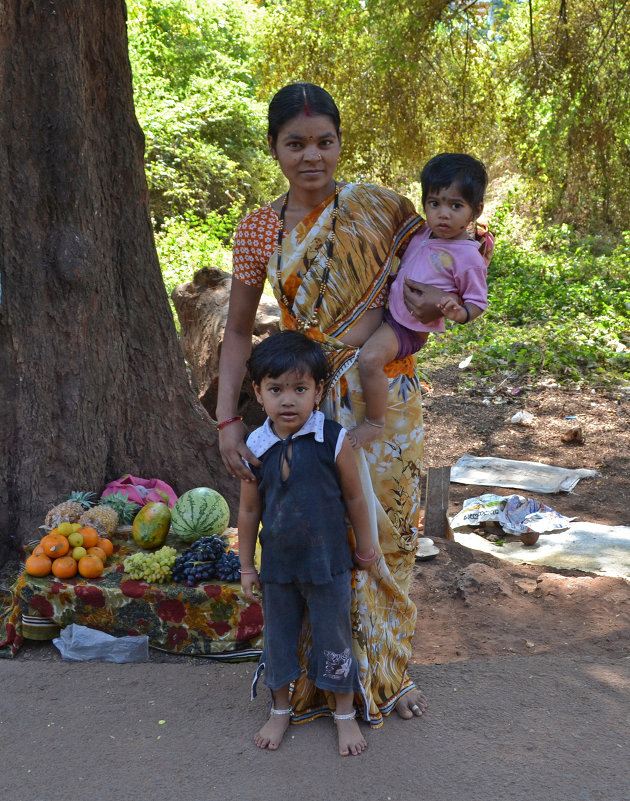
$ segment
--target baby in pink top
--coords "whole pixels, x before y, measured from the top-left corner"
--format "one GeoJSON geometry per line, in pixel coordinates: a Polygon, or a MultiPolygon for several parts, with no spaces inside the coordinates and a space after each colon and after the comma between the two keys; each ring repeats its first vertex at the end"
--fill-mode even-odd
{"type": "Polygon", "coordinates": [[[419,351],[427,341],[429,332],[445,332],[444,317],[462,324],[469,322],[482,314],[487,306],[486,264],[479,251],[480,244],[469,237],[469,224],[481,214],[487,181],[486,169],[480,161],[464,154],[445,153],[434,157],[424,167],[421,175],[422,199],[426,222],[422,230],[412,238],[402,258],[398,272],[390,290],[389,307],[385,310],[382,324],[361,348],[358,358],[359,373],[366,405],[365,420],[347,434],[354,447],[359,448],[379,438],[385,423],[388,388],[384,367],[391,361],[419,351]],[[426,324],[413,317],[405,304],[403,290],[406,277],[414,281],[431,285],[445,293],[438,306],[444,316],[426,324]]]}

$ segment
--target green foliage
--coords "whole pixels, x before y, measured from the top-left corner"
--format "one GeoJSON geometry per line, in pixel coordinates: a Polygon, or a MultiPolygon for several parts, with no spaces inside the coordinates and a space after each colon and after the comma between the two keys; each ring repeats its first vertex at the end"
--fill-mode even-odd
{"type": "Polygon", "coordinates": [[[565,224],[531,232],[525,240],[522,231],[515,237],[514,215],[504,206],[493,222],[498,234],[496,250],[488,272],[489,306],[487,313],[469,326],[448,325],[446,337],[433,337],[421,355],[421,361],[474,354],[471,367],[479,376],[507,372],[534,378],[548,373],[560,381],[612,384],[630,381],[630,232],[626,232],[615,246],[596,237],[578,238],[574,228],[565,224]]]}
{"type": "Polygon", "coordinates": [[[542,0],[530,4],[513,0],[505,5],[509,11],[501,27],[501,39],[496,48],[496,79],[500,88],[496,100],[502,108],[501,118],[506,154],[517,157],[519,169],[531,180],[529,198],[546,214],[585,225],[595,220],[611,225],[626,225],[630,192],[627,176],[630,165],[630,93],[627,80],[630,67],[630,5],[612,0],[585,0],[579,4],[542,0]]]}
{"type": "Polygon", "coordinates": [[[202,218],[214,211],[224,212],[234,206],[242,210],[254,205],[270,195],[278,180],[273,163],[262,147],[265,140],[265,104],[256,100],[256,85],[251,76],[250,62],[255,50],[255,39],[261,14],[258,5],[248,0],[129,0],[129,46],[134,78],[134,89],[137,115],[146,137],[146,168],[151,198],[152,212],[158,228],[169,218],[191,213],[202,218]]]}
{"type": "Polygon", "coordinates": [[[416,178],[424,162],[437,151],[460,149],[473,150],[483,156],[489,128],[487,98],[475,90],[489,78],[491,65],[487,57],[485,21],[471,8],[444,0],[419,0],[403,5],[393,0],[319,0],[294,0],[290,4],[277,0],[269,3],[261,46],[264,56],[259,65],[263,86],[269,96],[290,81],[305,80],[324,86],[335,98],[341,111],[344,136],[340,174],[349,179],[365,178],[403,187],[416,178]]]}
{"type": "Polygon", "coordinates": [[[630,3],[613,0],[586,0],[578,5],[556,0],[495,0],[488,5],[444,0],[417,0],[404,4],[390,0],[271,0],[267,6],[259,67],[267,95],[293,80],[307,80],[325,86],[339,102],[344,129],[341,174],[351,179],[370,178],[402,189],[414,180],[426,159],[440,151],[465,150],[483,158],[496,172],[506,165],[525,176],[521,202],[554,221],[569,221],[585,226],[595,221],[617,228],[626,225],[630,188],[627,178],[630,167],[630,3]]]}
{"type": "MultiPolygon", "coordinates": [[[[203,219],[189,213],[181,217],[167,219],[155,236],[155,241],[164,282],[169,298],[174,287],[192,280],[196,272],[204,267],[214,267],[231,272],[231,251],[224,245],[236,223],[239,213],[237,208],[233,208],[225,214],[211,212],[203,219]]],[[[171,302],[177,326],[178,319],[171,302]]]]}

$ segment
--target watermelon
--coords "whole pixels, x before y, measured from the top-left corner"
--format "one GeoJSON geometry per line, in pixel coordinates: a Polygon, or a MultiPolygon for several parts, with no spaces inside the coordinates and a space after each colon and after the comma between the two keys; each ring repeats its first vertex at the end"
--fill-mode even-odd
{"type": "Polygon", "coordinates": [[[132,529],[132,536],[138,546],[145,549],[155,548],[164,544],[169,531],[171,519],[171,513],[168,504],[157,502],[150,502],[143,506],[133,520],[132,529]]]}
{"type": "Polygon", "coordinates": [[[230,514],[228,504],[220,493],[207,487],[199,487],[190,490],[181,495],[174,505],[171,511],[171,525],[173,530],[183,542],[191,543],[205,536],[220,535],[228,526],[230,514]]]}

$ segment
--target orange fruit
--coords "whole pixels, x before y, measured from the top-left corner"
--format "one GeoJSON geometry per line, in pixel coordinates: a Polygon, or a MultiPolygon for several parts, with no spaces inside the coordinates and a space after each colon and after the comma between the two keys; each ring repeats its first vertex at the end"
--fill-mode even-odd
{"type": "Polygon", "coordinates": [[[31,554],[26,560],[25,565],[26,572],[31,575],[40,577],[47,576],[50,572],[52,564],[52,560],[44,554],[40,555],[31,554]]]}
{"type": "Polygon", "coordinates": [[[55,559],[52,563],[52,573],[59,578],[72,578],[77,572],[77,563],[72,556],[66,556],[55,559]]]}
{"type": "Polygon", "coordinates": [[[94,546],[87,549],[87,555],[95,556],[100,558],[104,565],[107,559],[107,555],[103,549],[98,546],[94,546]]]}
{"type": "Polygon", "coordinates": [[[32,552],[32,555],[36,556],[45,555],[45,552],[40,540],[40,542],[35,547],[32,552]]]}
{"type": "Polygon", "coordinates": [[[78,570],[81,576],[88,578],[95,578],[101,575],[104,569],[104,565],[99,557],[87,554],[80,559],[78,563],[78,570]]]}
{"type": "Polygon", "coordinates": [[[84,526],[78,531],[83,537],[83,546],[87,549],[96,546],[98,542],[99,536],[98,532],[93,527],[89,526],[84,526]]]}
{"type": "Polygon", "coordinates": [[[114,548],[113,544],[110,539],[104,538],[99,538],[97,545],[99,547],[104,551],[107,557],[111,556],[113,554],[114,548]]]}
{"type": "Polygon", "coordinates": [[[53,533],[51,532],[43,537],[40,542],[47,556],[53,559],[66,555],[71,547],[66,537],[58,533],[53,533]]]}

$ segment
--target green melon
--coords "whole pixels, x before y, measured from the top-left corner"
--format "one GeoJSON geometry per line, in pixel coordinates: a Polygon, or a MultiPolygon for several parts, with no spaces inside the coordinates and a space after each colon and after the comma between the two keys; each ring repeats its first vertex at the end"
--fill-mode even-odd
{"type": "Polygon", "coordinates": [[[179,497],[171,511],[171,525],[173,530],[183,542],[191,543],[204,536],[220,535],[228,526],[230,514],[228,504],[220,493],[207,487],[199,487],[188,491],[179,497]]]}
{"type": "Polygon", "coordinates": [[[157,502],[148,502],[138,513],[133,520],[132,529],[132,536],[138,546],[145,549],[155,548],[164,544],[169,531],[171,519],[171,513],[168,504],[157,502]]]}

